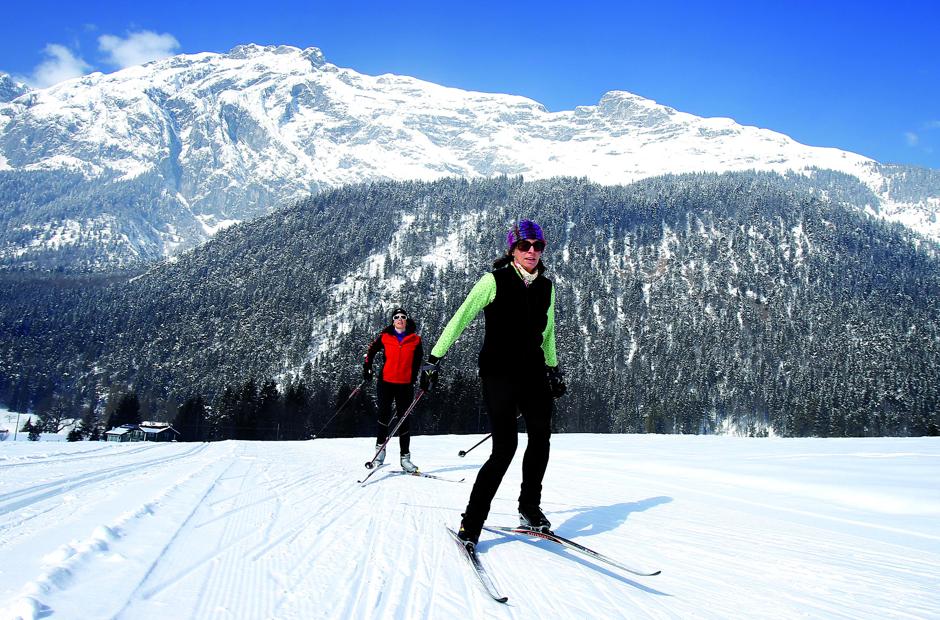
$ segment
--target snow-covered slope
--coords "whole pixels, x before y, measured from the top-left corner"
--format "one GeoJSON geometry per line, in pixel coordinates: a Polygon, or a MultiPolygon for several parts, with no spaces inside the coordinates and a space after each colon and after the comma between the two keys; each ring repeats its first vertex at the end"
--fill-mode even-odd
{"type": "MultiPolygon", "coordinates": [[[[373,179],[434,179],[444,176],[524,175],[528,180],[563,175],[582,176],[607,185],[668,173],[757,169],[778,171],[826,168],[852,174],[887,201],[885,173],[877,162],[846,151],[802,145],[780,133],[737,124],[732,119],[695,117],[621,90],[608,93],[595,105],[552,113],[533,100],[515,96],[465,91],[396,75],[369,76],[328,63],[319,49],[245,45],[224,54],[183,55],[108,74],[96,73],[23,95],[0,107],[0,171],[56,170],[77,172],[96,183],[140,183],[138,190],[165,208],[147,214],[146,240],[131,239],[113,250],[119,253],[144,243],[165,256],[200,242],[231,222],[251,218],[313,191],[373,179]]],[[[21,223],[0,256],[30,254],[62,239],[59,229],[71,227],[71,243],[96,243],[96,233],[114,198],[97,202],[92,197],[77,206],[21,223]]],[[[873,209],[886,218],[900,219],[929,235],[940,236],[940,224],[929,219],[938,206],[918,197],[873,209]]]]}
{"type": "MultiPolygon", "coordinates": [[[[426,471],[468,480],[460,483],[399,476],[384,468],[363,488],[355,483],[372,451],[369,438],[290,443],[236,442],[181,444],[19,443],[0,447],[0,618],[336,618],[860,618],[931,618],[940,615],[937,577],[940,564],[940,502],[935,491],[940,472],[940,441],[934,439],[769,440],[695,436],[560,435],[553,438],[553,454],[545,484],[543,506],[559,533],[636,566],[662,569],[660,576],[642,578],[574,556],[543,543],[485,533],[480,546],[482,559],[509,602],[505,607],[484,596],[443,527],[456,524],[488,446],[458,458],[479,436],[417,436],[412,443],[415,461],[426,471]]],[[[493,506],[490,523],[513,524],[523,442],[493,506]]]]}

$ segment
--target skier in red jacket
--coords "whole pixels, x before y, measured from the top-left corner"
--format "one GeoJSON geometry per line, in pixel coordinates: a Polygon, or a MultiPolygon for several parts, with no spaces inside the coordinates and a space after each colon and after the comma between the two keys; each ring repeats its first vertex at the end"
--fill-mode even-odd
{"type": "MultiPolygon", "coordinates": [[[[364,380],[370,380],[373,376],[373,360],[380,351],[384,354],[384,363],[380,371],[377,384],[378,418],[376,451],[387,441],[393,400],[399,415],[404,413],[413,399],[413,385],[418,376],[423,354],[421,338],[416,332],[416,324],[408,315],[404,308],[396,307],[392,314],[392,323],[376,336],[370,345],[365,356],[363,371],[364,380]]],[[[411,461],[410,448],[410,417],[400,426],[400,462],[403,470],[411,474],[419,470],[411,461]]],[[[377,466],[384,462],[386,450],[382,448],[375,460],[377,466]]]]}

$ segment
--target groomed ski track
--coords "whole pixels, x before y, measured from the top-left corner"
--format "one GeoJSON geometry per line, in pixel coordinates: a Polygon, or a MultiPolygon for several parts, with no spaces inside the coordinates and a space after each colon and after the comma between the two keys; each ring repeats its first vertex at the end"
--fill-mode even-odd
{"type": "MultiPolygon", "coordinates": [[[[484,532],[478,551],[492,579],[509,601],[505,606],[486,597],[441,523],[456,525],[488,445],[461,459],[456,455],[483,436],[414,437],[413,460],[426,472],[468,480],[463,485],[397,474],[397,441],[390,444],[387,467],[363,486],[357,485],[375,443],[370,439],[320,439],[308,442],[224,442],[209,444],[0,443],[0,618],[234,618],[333,619],[364,618],[919,618],[940,617],[940,439],[777,440],[718,437],[556,435],[542,505],[558,533],[628,564],[663,570],[657,577],[637,577],[567,552],[550,543],[484,532]]],[[[524,440],[521,435],[519,451],[493,505],[489,523],[513,526],[524,440]]]]}

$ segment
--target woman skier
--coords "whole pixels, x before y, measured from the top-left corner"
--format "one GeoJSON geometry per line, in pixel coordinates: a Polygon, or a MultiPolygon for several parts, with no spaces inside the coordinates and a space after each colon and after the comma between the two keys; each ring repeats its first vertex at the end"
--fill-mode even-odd
{"type": "Polygon", "coordinates": [[[490,418],[493,442],[491,455],[479,471],[460,525],[458,536],[470,549],[476,545],[492,501],[516,451],[518,440],[516,419],[518,409],[526,423],[528,442],[522,465],[522,482],[518,505],[521,525],[548,532],[551,525],[540,508],[542,484],[549,457],[552,399],[565,394],[566,387],[556,358],[554,308],[555,294],[552,282],[542,274],[546,269],[541,259],[546,243],[542,228],[532,220],[522,219],[507,234],[507,253],[493,264],[493,271],[480,278],[444,329],[421,372],[421,388],[429,391],[437,379],[439,362],[465,329],[482,310],[485,316],[485,336],[478,360],[483,396],[490,418]]]}

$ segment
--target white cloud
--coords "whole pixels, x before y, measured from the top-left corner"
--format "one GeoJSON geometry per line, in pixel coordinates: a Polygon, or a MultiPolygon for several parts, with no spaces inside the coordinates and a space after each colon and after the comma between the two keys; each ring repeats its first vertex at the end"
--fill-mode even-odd
{"type": "Polygon", "coordinates": [[[904,133],[907,144],[912,147],[917,146],[919,141],[919,137],[916,133],[908,131],[904,133]]]}
{"type": "Polygon", "coordinates": [[[99,49],[106,54],[106,62],[119,68],[124,68],[137,65],[171,56],[181,46],[176,38],[169,33],[159,34],[148,31],[132,32],[125,38],[107,34],[98,37],[99,49]]]}
{"type": "Polygon", "coordinates": [[[66,47],[58,44],[47,44],[43,51],[49,57],[38,65],[31,76],[24,78],[29,85],[36,88],[45,88],[65,80],[81,76],[88,72],[92,67],[66,47]]]}

